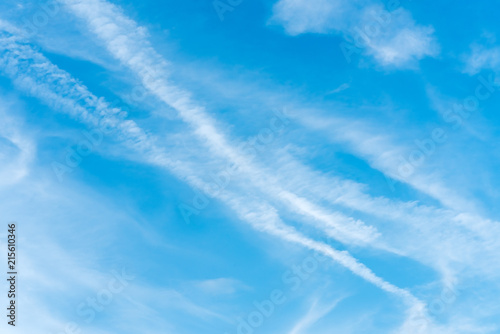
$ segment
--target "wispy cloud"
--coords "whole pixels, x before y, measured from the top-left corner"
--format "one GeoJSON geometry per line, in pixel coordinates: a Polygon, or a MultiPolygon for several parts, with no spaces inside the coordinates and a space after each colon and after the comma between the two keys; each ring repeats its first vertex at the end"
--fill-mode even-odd
{"type": "Polygon", "coordinates": [[[0,183],[4,186],[12,185],[26,177],[30,172],[30,168],[36,153],[36,144],[29,138],[25,137],[20,129],[21,127],[20,120],[5,112],[7,108],[18,108],[20,107],[7,99],[3,99],[4,104],[0,109],[0,117],[2,120],[2,126],[0,130],[0,160],[1,164],[0,173],[0,183]]]}
{"type": "Polygon", "coordinates": [[[307,332],[309,328],[322,318],[332,311],[343,299],[343,298],[338,299],[332,302],[326,303],[325,302],[321,303],[319,297],[311,302],[311,306],[305,315],[296,322],[293,327],[287,334],[303,334],[307,332]]]}
{"type": "MultiPolygon", "coordinates": [[[[86,20],[93,31],[105,42],[110,53],[137,74],[143,85],[161,100],[178,111],[180,118],[192,127],[195,135],[205,142],[213,153],[241,167],[240,171],[250,178],[255,186],[285,206],[286,210],[298,214],[302,221],[316,226],[330,236],[347,243],[378,245],[374,242],[380,235],[374,228],[340,213],[332,212],[319,206],[306,197],[298,195],[283,187],[283,183],[247,156],[238,150],[237,143],[232,143],[225,131],[221,130],[221,124],[216,121],[199,105],[193,99],[190,93],[175,86],[172,82],[168,81],[170,64],[155,51],[147,39],[145,30],[123,15],[119,8],[106,2],[95,1],[84,4],[70,1],[65,3],[79,16],[86,20]]],[[[436,177],[418,173],[406,178],[401,177],[399,157],[405,148],[394,144],[391,138],[372,133],[355,122],[347,122],[341,119],[323,119],[316,122],[321,128],[329,129],[333,126],[342,130],[336,132],[339,140],[348,145],[353,152],[370,162],[373,167],[380,170],[390,177],[407,182],[418,189],[435,197],[454,208],[467,207],[470,203],[456,195],[436,177]]],[[[392,210],[399,205],[382,200],[373,200],[358,193],[356,196],[341,196],[335,201],[356,209],[396,221],[403,220],[414,222],[417,227],[422,216],[411,216],[420,210],[413,210],[412,204],[401,204],[398,215],[392,210]],[[368,199],[371,204],[361,203],[360,198],[368,199]],[[379,204],[384,204],[385,209],[376,208],[379,204]]],[[[452,225],[467,225],[469,221],[466,216],[449,213],[447,221],[452,225]]],[[[442,273],[450,273],[449,263],[452,259],[440,259],[433,263],[442,273]]],[[[410,254],[420,259],[429,257],[416,254],[400,243],[400,254],[410,254]]],[[[403,12],[391,20],[397,24],[397,17],[406,22],[413,22],[409,16],[403,12]]],[[[427,236],[435,234],[436,230],[429,228],[423,230],[419,226],[420,234],[427,236]]],[[[458,230],[455,236],[459,240],[465,237],[458,230]]],[[[311,116],[299,118],[311,123],[311,116]]],[[[385,244],[379,243],[382,248],[390,250],[385,244]]],[[[429,219],[429,214],[424,214],[425,219],[429,219]]],[[[478,233],[485,233],[482,229],[478,233]]]]}
{"type": "Polygon", "coordinates": [[[273,16],[270,22],[276,22],[282,24],[289,35],[297,35],[305,33],[326,33],[347,27],[350,14],[357,9],[356,7],[360,5],[363,1],[349,1],[337,0],[333,1],[323,0],[305,1],[281,0],[274,5],[273,12],[273,16]]]}
{"type": "Polygon", "coordinates": [[[400,1],[387,4],[388,8],[375,1],[335,1],[317,0],[313,1],[279,0],[274,7],[271,22],[281,24],[289,35],[297,35],[307,33],[317,33],[324,34],[331,33],[342,34],[349,37],[349,41],[339,44],[349,63],[353,54],[358,54],[364,51],[375,58],[377,62],[383,66],[404,67],[415,67],[417,62],[426,57],[433,57],[439,54],[439,47],[433,34],[433,27],[417,25],[409,12],[401,7],[400,1]]]}
{"type": "MultiPolygon", "coordinates": [[[[94,96],[83,86],[79,84],[68,74],[58,68],[28,46],[20,44],[16,37],[11,34],[9,38],[3,40],[7,45],[6,50],[10,51],[3,57],[4,71],[8,74],[16,74],[14,81],[22,89],[62,111],[66,110],[71,111],[73,117],[94,126],[98,124],[95,101],[99,101],[99,115],[108,115],[111,119],[109,126],[118,131],[118,135],[125,145],[139,153],[145,162],[165,168],[198,189],[205,189],[207,185],[187,166],[178,161],[172,161],[165,152],[155,146],[154,140],[148,137],[134,122],[109,116],[120,112],[119,110],[109,110],[105,101],[94,96]],[[20,76],[18,64],[13,65],[12,61],[21,55],[32,70],[20,76]],[[58,78],[55,85],[54,78],[58,78]]],[[[409,306],[422,303],[408,291],[397,287],[381,278],[346,251],[339,251],[327,244],[317,241],[305,236],[292,227],[285,224],[272,206],[262,200],[255,200],[226,190],[215,196],[228,205],[242,219],[258,230],[275,236],[285,241],[300,245],[306,248],[323,254],[348,269],[354,274],[362,278],[383,290],[402,298],[409,306]]]]}
{"type": "MultiPolygon", "coordinates": [[[[30,43],[41,45],[43,52],[54,50],[40,39],[28,41],[17,28],[0,21],[0,69],[12,80],[14,88],[41,101],[51,109],[63,112],[63,119],[91,131],[108,131],[102,145],[87,159],[95,164],[133,163],[167,178],[173,175],[198,194],[218,200],[204,214],[210,215],[223,204],[228,208],[227,219],[244,222],[242,226],[272,236],[278,250],[287,243],[286,252],[269,256],[287,257],[289,249],[310,250],[324,255],[336,263],[332,272],[341,273],[340,267],[390,295],[391,308],[403,301],[405,321],[389,326],[401,333],[466,333],[494,331],[494,326],[479,326],[476,320],[489,318],[490,314],[479,312],[461,321],[435,310],[433,301],[440,300],[438,291],[442,285],[454,291],[471,286],[479,277],[492,292],[500,269],[493,260],[500,249],[498,225],[481,206],[481,198],[468,191],[462,168],[449,169],[442,161],[457,153],[458,144],[448,142],[433,151],[446,153],[427,156],[429,165],[423,164],[408,174],[400,172],[413,147],[429,149],[428,138],[414,140],[414,136],[425,135],[428,123],[393,127],[386,126],[384,117],[391,112],[379,106],[371,121],[363,115],[364,94],[356,81],[339,74],[338,78],[328,78],[311,100],[300,92],[286,93],[284,87],[259,87],[258,79],[247,86],[239,86],[232,80],[225,81],[211,67],[193,75],[193,82],[198,77],[211,87],[203,92],[178,79],[183,66],[169,60],[153,44],[148,31],[126,15],[120,6],[101,0],[60,0],[66,9],[80,19],[75,26],[82,30],[87,46],[105,49],[114,60],[109,80],[122,86],[124,82],[147,90],[148,96],[129,114],[109,103],[108,90],[94,86],[84,72],[85,86],[71,70],[71,65],[84,59],[105,66],[101,58],[91,57],[92,51],[68,52],[58,68],[58,56],[45,55],[30,43]],[[267,111],[286,106],[287,131],[279,133],[260,155],[245,150],[245,144],[261,137],[263,132],[246,129],[260,123],[252,117],[267,117],[267,111]],[[229,102],[226,113],[210,108],[208,100],[213,99],[218,106],[229,102]],[[318,98],[348,100],[345,105],[321,103],[318,98]],[[394,185],[405,190],[390,193],[394,185]],[[213,191],[215,178],[218,182],[218,191],[213,191]],[[398,265],[387,269],[392,260],[398,265]],[[389,184],[380,187],[384,177],[389,184]],[[232,94],[240,100],[230,102],[232,94]]],[[[289,35],[312,34],[342,34],[354,53],[368,55],[385,69],[393,69],[384,73],[373,71],[381,83],[399,69],[417,68],[420,60],[440,54],[433,26],[417,23],[407,9],[383,7],[372,1],[281,1],[274,5],[272,23],[281,24],[289,35]],[[375,21],[379,30],[369,30],[375,21]]],[[[221,272],[211,268],[208,273],[186,278],[189,294],[161,285],[166,283],[132,285],[128,305],[119,304],[119,311],[133,319],[134,307],[152,324],[144,332],[177,331],[177,313],[190,318],[199,317],[204,323],[232,322],[231,316],[220,311],[218,303],[207,306],[202,297],[239,298],[247,293],[246,278],[238,277],[239,271],[221,272]],[[160,312],[171,312],[176,316],[163,316],[160,312]]],[[[6,173],[0,174],[6,186],[24,184],[34,175],[33,165],[38,155],[38,138],[32,138],[11,114],[5,113],[6,125],[0,132],[0,147],[6,173]]],[[[38,281],[49,289],[67,289],[73,279],[85,292],[99,287],[88,283],[94,277],[103,278],[102,272],[86,262],[79,266],[70,266],[76,258],[60,256],[70,244],[53,247],[46,241],[51,254],[76,272],[83,271],[88,275],[77,277],[61,269],[61,284],[52,282],[43,272],[38,281]]],[[[292,326],[291,333],[297,334],[310,331],[337,303],[322,305],[316,300],[305,315],[292,326]]],[[[473,50],[466,73],[496,68],[494,48],[473,50]]],[[[461,293],[462,300],[446,304],[446,312],[467,316],[465,309],[475,297],[461,293]]],[[[486,154],[474,153],[451,161],[478,160],[467,166],[477,168],[486,154]]],[[[150,241],[154,233],[120,215],[137,232],[150,241]]],[[[175,229],[195,231],[216,229],[196,224],[186,224],[175,229]]],[[[123,326],[124,332],[141,330],[139,324],[131,319],[123,326]]],[[[38,191],[47,195],[54,185],[35,182],[38,191]]],[[[476,131],[476,139],[495,138],[495,132],[476,131]]],[[[116,219],[108,219],[114,222],[90,227],[115,230],[116,219]]],[[[430,96],[433,104],[445,107],[449,102],[430,96]]],[[[289,43],[291,38],[274,34],[277,43],[289,43]]],[[[46,321],[61,327],[62,314],[46,321]]],[[[37,266],[33,263],[27,277],[34,281],[37,266]]],[[[71,207],[63,196],[50,200],[71,207]]],[[[232,241],[225,231],[217,231],[218,237],[232,241]]],[[[421,73],[413,71],[404,73],[415,80],[421,73]]],[[[96,332],[107,332],[94,325],[85,327],[96,332]]],[[[198,331],[202,328],[187,327],[178,332],[198,331]]],[[[157,266],[156,259],[145,259],[145,264],[157,266]]],[[[168,195],[184,197],[183,189],[168,195]]],[[[69,177],[67,183],[56,187],[75,186],[69,177]]],[[[62,20],[74,28],[70,16],[62,20]]],[[[185,250],[202,246],[186,244],[185,250]]],[[[101,223],[112,214],[94,220],[101,223]]],[[[85,174],[90,164],[80,166],[85,174]]],[[[39,260],[32,251],[32,263],[39,260]]],[[[308,35],[294,41],[308,40],[308,35]]],[[[83,206],[91,204],[82,198],[83,206]]]]}
{"type": "Polygon", "coordinates": [[[193,284],[194,286],[202,291],[211,295],[223,295],[236,293],[240,290],[246,290],[250,288],[243,283],[237,280],[230,278],[218,278],[214,279],[209,279],[201,281],[195,282],[193,284]]]}
{"type": "Polygon", "coordinates": [[[494,46],[489,47],[485,45],[477,44],[472,44],[470,52],[466,57],[465,62],[465,67],[464,71],[470,75],[474,75],[478,73],[483,70],[492,70],[497,71],[500,67],[500,47],[494,46]]]}
{"type": "Polygon", "coordinates": [[[215,154],[224,158],[236,166],[240,172],[251,178],[253,184],[262,191],[272,196],[287,206],[289,210],[293,210],[300,214],[308,216],[318,223],[320,228],[327,230],[329,235],[342,241],[365,244],[375,239],[378,235],[373,227],[366,226],[364,222],[347,217],[340,213],[331,213],[324,209],[319,208],[305,198],[301,198],[288,189],[283,189],[271,172],[259,167],[252,157],[241,151],[239,143],[232,143],[217,121],[212,118],[205,110],[192,99],[190,93],[177,87],[167,79],[169,75],[169,63],[162,58],[153,48],[147,39],[145,29],[139,26],[121,13],[120,9],[110,3],[99,1],[93,1],[83,4],[79,2],[65,1],[64,3],[78,16],[84,19],[95,33],[106,45],[111,54],[128,67],[138,76],[145,88],[169,106],[175,109],[182,120],[191,126],[195,135],[208,144],[209,149],[215,154]]]}

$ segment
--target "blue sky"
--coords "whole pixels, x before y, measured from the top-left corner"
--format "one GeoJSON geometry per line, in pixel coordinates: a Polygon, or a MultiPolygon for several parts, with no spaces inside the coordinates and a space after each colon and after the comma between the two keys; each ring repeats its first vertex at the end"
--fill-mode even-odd
{"type": "MultiPolygon", "coordinates": [[[[494,2],[334,0],[108,1],[96,0],[4,1],[0,5],[0,207],[3,221],[18,223],[19,253],[19,333],[136,333],[209,334],[500,333],[499,307],[500,195],[499,104],[500,30],[494,2]]],[[[9,333],[15,331],[4,322],[0,326],[9,333]]]]}

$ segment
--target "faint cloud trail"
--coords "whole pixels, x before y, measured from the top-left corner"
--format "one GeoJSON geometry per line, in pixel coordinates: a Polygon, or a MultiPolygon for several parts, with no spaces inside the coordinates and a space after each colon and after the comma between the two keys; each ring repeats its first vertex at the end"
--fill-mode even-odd
{"type": "MultiPolygon", "coordinates": [[[[90,126],[97,126],[101,114],[112,115],[120,112],[117,110],[109,110],[106,102],[96,97],[67,73],[51,63],[42,55],[20,41],[18,37],[9,32],[4,31],[0,36],[0,45],[4,50],[0,58],[0,67],[14,82],[18,88],[39,99],[58,110],[69,112],[71,116],[90,126]],[[19,71],[27,66],[31,71],[19,71]],[[100,101],[97,109],[95,100],[100,101]]],[[[266,202],[261,200],[257,201],[226,190],[216,197],[228,205],[243,220],[259,231],[273,235],[283,240],[296,244],[325,255],[349,270],[356,275],[389,293],[400,297],[410,307],[424,304],[407,290],[399,288],[381,278],[346,251],[339,251],[327,244],[319,242],[305,236],[292,227],[285,224],[277,214],[277,210],[266,202]]],[[[138,127],[134,121],[110,117],[115,122],[109,125],[118,134],[120,139],[126,147],[140,154],[148,163],[162,167],[169,171],[192,186],[203,190],[206,183],[198,177],[191,167],[177,160],[173,160],[166,152],[155,144],[155,139],[138,127]]]]}
{"type": "Polygon", "coordinates": [[[337,212],[333,213],[282,187],[275,176],[260,167],[246,154],[233,144],[218,126],[216,120],[206,113],[205,109],[193,101],[189,92],[179,88],[168,80],[171,64],[156,52],[147,38],[146,29],[124,15],[122,9],[106,1],[94,0],[85,1],[71,0],[59,0],[74,14],[85,21],[93,33],[103,42],[110,53],[124,65],[134,72],[140,79],[145,88],[158,97],[161,101],[175,109],[182,120],[191,126],[195,135],[203,141],[207,142],[212,152],[228,160],[238,166],[242,172],[250,178],[251,182],[263,192],[278,200],[291,211],[310,218],[304,221],[324,231],[330,236],[344,243],[369,244],[378,237],[378,233],[374,227],[337,212]]]}

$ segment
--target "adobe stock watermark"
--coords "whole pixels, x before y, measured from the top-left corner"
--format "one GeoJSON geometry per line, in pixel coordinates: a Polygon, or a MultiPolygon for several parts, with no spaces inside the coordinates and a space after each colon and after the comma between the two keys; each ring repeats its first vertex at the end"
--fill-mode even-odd
{"type": "Polygon", "coordinates": [[[363,50],[370,46],[371,40],[381,35],[382,31],[388,27],[392,20],[392,16],[397,9],[401,8],[401,1],[397,0],[390,0],[385,3],[385,9],[373,10],[370,13],[371,18],[361,26],[355,26],[350,33],[350,36],[344,34],[344,40],[339,45],[341,52],[349,65],[352,61],[352,56],[361,54],[363,50]]]}
{"type": "MultiPolygon", "coordinates": [[[[445,143],[448,139],[448,135],[450,128],[441,127],[437,127],[433,129],[428,137],[421,140],[414,140],[415,148],[406,156],[402,155],[398,156],[399,164],[397,168],[397,175],[396,179],[406,179],[412,176],[420,166],[422,166],[428,158],[435,154],[439,146],[445,143]]],[[[451,125],[451,131],[463,125],[466,120],[470,118],[472,114],[478,110],[481,102],[491,98],[497,91],[499,87],[495,82],[495,78],[492,73],[486,78],[481,75],[476,78],[479,82],[473,94],[468,96],[460,103],[456,104],[443,115],[443,119],[446,123],[451,125]]],[[[393,191],[395,181],[385,178],[393,191]]]]}
{"type": "Polygon", "coordinates": [[[225,15],[228,12],[233,12],[235,8],[242,4],[244,0],[214,0],[212,3],[213,7],[221,21],[224,21],[225,15]]]}
{"type": "MultiPolygon", "coordinates": [[[[325,261],[329,258],[315,251],[313,254],[306,257],[301,263],[293,265],[290,269],[285,271],[282,275],[281,282],[285,287],[284,289],[275,289],[270,292],[268,298],[261,301],[253,301],[253,310],[243,317],[238,317],[236,328],[232,333],[239,334],[252,334],[256,333],[257,329],[263,326],[266,322],[275,312],[278,308],[286,302],[291,293],[298,290],[303,284],[307,280],[311,277],[316,270],[320,267],[320,263],[325,261]]],[[[227,332],[223,334],[231,334],[227,332]]]]}
{"type": "Polygon", "coordinates": [[[21,29],[26,33],[27,37],[32,37],[37,34],[38,30],[43,27],[47,25],[50,21],[52,19],[61,11],[60,4],[54,1],[50,1],[45,3],[39,3],[36,11],[33,15],[29,15],[23,18],[22,23],[21,29]]]}
{"type": "MultiPolygon", "coordinates": [[[[195,189],[195,193],[190,204],[182,203],[177,206],[186,224],[191,223],[191,216],[195,215],[199,215],[201,211],[207,208],[211,201],[211,198],[214,198],[226,189],[229,185],[232,179],[238,172],[242,165],[228,163],[223,170],[216,174],[210,174],[211,180],[202,191],[195,189]]],[[[274,112],[274,116],[270,120],[268,126],[260,130],[257,136],[247,141],[240,145],[239,150],[246,153],[250,160],[253,160],[256,156],[264,151],[267,145],[270,145],[282,133],[290,121],[288,116],[285,110],[274,112]]]]}
{"type": "Polygon", "coordinates": [[[124,268],[120,272],[113,270],[111,273],[113,277],[108,282],[106,287],[100,290],[94,295],[88,297],[76,307],[76,313],[80,318],[80,322],[70,322],[66,323],[63,330],[56,333],[49,333],[52,334],[82,334],[82,322],[88,324],[89,324],[95,320],[97,314],[103,312],[107,306],[111,304],[117,295],[123,292],[134,278],[136,277],[126,272],[124,268]]]}

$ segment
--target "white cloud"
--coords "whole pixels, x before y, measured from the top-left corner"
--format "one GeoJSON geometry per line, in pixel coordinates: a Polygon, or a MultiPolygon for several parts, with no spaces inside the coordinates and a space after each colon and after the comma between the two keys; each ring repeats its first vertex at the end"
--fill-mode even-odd
{"type": "MultiPolygon", "coordinates": [[[[249,201],[244,197],[228,192],[218,196],[221,200],[232,205],[235,210],[244,220],[258,228],[288,241],[297,243],[328,255],[355,273],[385,290],[413,301],[413,296],[406,291],[396,287],[378,277],[367,268],[358,262],[348,253],[335,250],[326,244],[317,242],[304,236],[281,222],[273,207],[262,201],[249,201]]],[[[413,30],[406,31],[402,29],[402,37],[392,36],[385,40],[381,36],[378,44],[374,42],[371,49],[375,58],[384,63],[400,66],[425,55],[426,44],[421,44],[418,36],[413,38],[413,30]],[[399,46],[398,41],[404,44],[408,50],[396,50],[399,46]]],[[[191,119],[194,125],[198,125],[197,132],[202,134],[213,136],[215,149],[225,150],[231,158],[240,159],[226,144],[224,137],[212,131],[210,119],[206,119],[202,111],[195,109],[193,114],[186,117],[201,117],[202,122],[198,124],[196,119],[191,119]]],[[[305,213],[310,217],[319,218],[319,222],[328,222],[337,216],[322,212],[322,208],[315,207],[293,194],[284,192],[275,192],[285,196],[281,197],[291,202],[291,207],[296,207],[297,211],[305,213]]],[[[228,281],[224,279],[203,282],[204,288],[225,293],[232,290],[226,286],[228,281]]],[[[347,231],[363,238],[371,236],[371,232],[365,234],[366,226],[361,225],[360,231],[356,227],[357,221],[351,220],[341,221],[336,228],[342,230],[344,222],[352,222],[355,228],[350,227],[347,231]]],[[[165,156],[159,155],[157,161],[151,158],[147,159],[168,168],[173,167],[165,156]]],[[[170,100],[168,102],[183,108],[183,103],[191,107],[184,99],[188,99],[185,94],[179,94],[184,101],[170,100]]],[[[54,93],[50,91],[38,89],[36,80],[32,80],[31,92],[54,93]]],[[[166,93],[173,86],[156,86],[157,92],[166,93]]],[[[204,183],[192,179],[191,183],[203,189],[204,183]]],[[[139,128],[133,127],[127,134],[142,133],[139,128]]],[[[86,119],[90,117],[84,107],[77,110],[82,111],[86,119]]],[[[135,66],[139,60],[133,57],[129,61],[135,66]]],[[[48,94],[48,99],[60,97],[56,94],[48,94]]],[[[112,23],[107,22],[106,27],[111,26],[110,30],[116,29],[112,23]]],[[[260,169],[252,172],[260,176],[262,175],[260,169]]],[[[141,60],[149,64],[152,60],[146,58],[141,60]]],[[[373,201],[369,205],[380,204],[382,200],[378,202],[373,201]]],[[[115,46],[124,40],[116,40],[115,46]]],[[[174,87],[174,93],[181,92],[174,87]]],[[[44,69],[54,69],[47,65],[44,69]]],[[[356,199],[346,199],[351,203],[356,199]]],[[[119,53],[125,49],[117,49],[119,53]]],[[[30,72],[31,76],[38,74],[30,72]]],[[[69,81],[72,86],[75,81],[69,81]]],[[[333,226],[338,222],[332,221],[333,226]]],[[[138,139],[133,135],[131,139],[138,139]]],[[[348,219],[348,217],[339,217],[343,219],[348,219]]],[[[103,33],[109,35],[109,31],[103,33]]],[[[369,144],[375,144],[372,140],[369,144]]],[[[390,204],[383,208],[389,208],[390,204]]],[[[162,96],[171,97],[166,94],[162,96]]],[[[420,33],[425,35],[425,31],[420,33]]]]}
{"type": "MultiPolygon", "coordinates": [[[[296,156],[286,148],[274,147],[269,149],[268,165],[273,166],[279,184],[286,189],[292,189],[302,197],[325,206],[325,201],[335,206],[339,205],[349,210],[365,213],[371,216],[365,219],[378,229],[382,236],[371,243],[370,247],[388,250],[402,256],[410,257],[439,271],[444,285],[455,285],[467,266],[469,274],[482,275],[498,272],[499,266],[493,265],[484,252],[484,244],[463,226],[474,228],[473,219],[467,221],[457,213],[472,210],[477,203],[472,196],[464,196],[457,183],[446,183],[435,170],[430,174],[428,169],[419,170],[418,177],[398,177],[399,155],[406,156],[414,147],[413,138],[419,138],[417,131],[405,129],[405,133],[391,132],[382,124],[372,123],[345,117],[353,110],[340,104],[320,112],[303,104],[300,92],[282,97],[282,91],[274,91],[267,86],[265,90],[254,85],[258,80],[245,78],[245,82],[240,82],[209,72],[200,78],[210,78],[207,82],[211,89],[219,85],[211,94],[217,97],[227,92],[226,86],[233,89],[230,103],[236,110],[243,110],[251,100],[259,100],[263,110],[272,110],[285,104],[292,120],[296,120],[311,130],[310,136],[301,137],[300,143],[287,134],[277,145],[302,145],[305,138],[314,138],[322,132],[331,138],[335,145],[340,144],[344,149],[366,161],[374,168],[438,199],[455,210],[446,209],[436,204],[429,206],[413,201],[406,202],[384,197],[375,197],[368,194],[373,190],[364,185],[334,176],[330,173],[326,175],[298,161],[296,156]],[[318,117],[323,114],[328,113],[328,117],[318,117]],[[332,116],[340,113],[345,116],[332,116]],[[388,221],[395,223],[387,225],[388,221]]],[[[492,232],[491,226],[485,227],[481,234],[492,232]]],[[[477,221],[485,221],[484,217],[476,217],[477,221]]],[[[297,220],[306,218],[297,214],[297,220]]],[[[254,113],[263,112],[255,108],[254,113]]],[[[384,113],[384,107],[377,111],[384,113]]],[[[495,233],[488,238],[495,239],[495,233]]],[[[198,67],[196,73],[201,71],[198,67]]]]}
{"type": "Polygon", "coordinates": [[[125,66],[135,73],[145,88],[160,100],[177,111],[179,118],[192,128],[192,134],[205,143],[213,154],[224,159],[238,167],[238,172],[248,177],[252,184],[261,191],[277,200],[295,213],[309,217],[304,222],[328,231],[328,235],[344,242],[358,244],[367,244],[377,238],[378,234],[374,228],[359,220],[355,220],[338,212],[333,212],[316,206],[307,199],[299,197],[288,189],[284,189],[278,182],[272,171],[263,167],[254,161],[251,155],[244,152],[238,141],[234,141],[213,117],[208,113],[202,105],[193,100],[189,92],[178,87],[171,82],[169,69],[171,64],[158,54],[147,38],[146,30],[130,19],[122,14],[121,9],[105,1],[92,0],[84,3],[72,0],[61,0],[73,14],[84,20],[100,41],[104,42],[109,52],[125,66]]]}
{"type": "MultiPolygon", "coordinates": [[[[96,124],[96,114],[113,115],[121,111],[110,109],[106,102],[96,97],[69,75],[48,61],[45,57],[28,46],[20,43],[19,39],[11,35],[9,39],[0,39],[8,53],[3,60],[4,71],[10,75],[19,88],[40,99],[59,110],[69,111],[73,117],[87,124],[96,124]],[[33,71],[22,72],[19,70],[26,65],[33,71]],[[24,65],[17,61],[22,57],[24,65]]],[[[265,201],[248,196],[246,192],[242,194],[224,190],[213,196],[222,201],[237,214],[239,218],[259,231],[267,233],[285,241],[302,246],[307,249],[323,254],[334,261],[375,286],[402,299],[410,306],[422,303],[407,290],[398,287],[380,277],[346,251],[339,251],[328,244],[311,239],[290,226],[284,223],[274,207],[265,201]]],[[[140,154],[141,161],[163,168],[189,183],[192,186],[200,190],[207,189],[208,184],[181,161],[174,161],[170,155],[156,146],[154,138],[148,135],[132,121],[124,120],[114,117],[111,126],[117,131],[124,146],[140,154]]],[[[176,106],[183,109],[186,118],[195,117],[194,123],[203,121],[207,116],[196,109],[189,109],[189,101],[178,100],[178,96],[170,96],[171,92],[163,92],[168,89],[160,83],[158,89],[164,99],[173,98],[176,106]]],[[[199,132],[207,131],[217,138],[222,137],[211,127],[201,122],[199,132]]],[[[138,58],[131,56],[130,62],[137,63],[138,58]]],[[[96,7],[88,12],[96,14],[96,7]]],[[[146,58],[146,63],[150,63],[154,60],[146,58]]],[[[116,12],[118,18],[120,22],[120,16],[116,12]]],[[[153,85],[158,82],[153,80],[153,85]]],[[[230,147],[225,148],[230,151],[230,147]]]]}
{"type": "Polygon", "coordinates": [[[327,33],[344,28],[345,24],[345,17],[351,9],[353,4],[357,1],[333,0],[312,0],[308,1],[296,0],[281,0],[273,7],[273,16],[270,21],[282,24],[288,34],[293,35],[297,35],[305,33],[327,33]]]}
{"type": "Polygon", "coordinates": [[[33,139],[23,135],[23,125],[21,121],[13,116],[7,113],[7,109],[17,109],[21,107],[6,99],[2,99],[2,105],[0,108],[0,117],[2,120],[2,126],[0,129],[0,185],[6,186],[14,184],[20,181],[29,174],[31,165],[35,157],[36,151],[36,145],[33,139]]]}
{"type": "Polygon", "coordinates": [[[342,34],[348,38],[347,44],[341,44],[344,54],[364,52],[374,57],[377,62],[383,66],[406,67],[414,67],[418,60],[428,57],[435,57],[439,52],[439,47],[433,35],[434,31],[432,27],[417,25],[407,10],[400,8],[388,11],[381,5],[377,4],[372,5],[367,1],[346,1],[338,0],[334,1],[322,0],[311,1],[299,0],[281,0],[275,4],[270,22],[282,25],[288,34],[293,36],[306,33],[319,33],[323,34],[334,33],[342,34]]]}
{"type": "Polygon", "coordinates": [[[477,44],[471,45],[471,52],[466,58],[466,66],[464,70],[467,74],[474,75],[483,70],[487,69],[497,71],[500,67],[500,47],[495,47],[489,48],[485,46],[477,44]]]}
{"type": "Polygon", "coordinates": [[[344,298],[340,298],[335,300],[328,303],[320,303],[320,298],[316,298],[312,303],[307,313],[295,323],[292,329],[287,334],[302,334],[308,332],[308,329],[312,326],[322,318],[332,311],[344,298]]]}
{"type": "MultiPolygon", "coordinates": [[[[107,41],[111,52],[138,73],[145,85],[168,104],[176,107],[187,123],[192,125],[196,134],[209,142],[212,151],[241,165],[246,166],[245,172],[251,176],[254,183],[286,205],[287,210],[303,216],[302,221],[313,224],[330,236],[349,242],[362,241],[373,246],[373,239],[379,235],[376,230],[352,218],[339,214],[330,212],[308,200],[285,190],[298,188],[294,186],[283,187],[283,182],[265,169],[257,168],[255,163],[250,161],[235,148],[222,131],[216,128],[215,122],[203,109],[193,104],[188,94],[166,81],[169,72],[161,66],[167,64],[152,48],[148,41],[144,38],[144,31],[138,28],[135,23],[123,17],[119,10],[108,4],[104,4],[104,8],[98,7],[104,3],[96,1],[87,8],[82,4],[76,5],[79,13],[88,18],[101,38],[107,41]],[[105,15],[99,19],[92,19],[98,13],[105,15]],[[154,68],[164,69],[157,73],[154,68]],[[124,24],[119,26],[113,20],[124,24]]],[[[387,217],[388,216],[395,220],[408,220],[409,214],[394,214],[393,203],[381,201],[363,200],[364,196],[350,197],[344,195],[338,200],[342,204],[387,217]],[[377,207],[380,203],[385,205],[381,208],[377,207]]],[[[345,134],[346,139],[362,147],[361,153],[374,152],[373,147],[386,147],[384,138],[369,135],[360,132],[356,125],[349,125],[345,123],[336,126],[344,129],[338,132],[345,134]]],[[[206,186],[192,170],[184,165],[175,164],[163,154],[159,154],[154,158],[149,157],[148,161],[171,170],[178,176],[201,190],[206,186]]],[[[377,163],[391,163],[385,159],[387,151],[377,157],[377,163]]],[[[329,126],[330,122],[322,120],[322,126],[329,126]]],[[[413,218],[412,222],[418,223],[418,218],[413,218]]],[[[400,211],[406,210],[403,204],[400,211]]],[[[228,197],[220,198],[226,202],[228,197]]],[[[347,189],[353,188],[346,184],[347,189]]]]}
{"type": "Polygon", "coordinates": [[[381,64],[386,66],[391,65],[398,67],[408,66],[412,66],[419,60],[428,56],[433,57],[439,53],[439,48],[433,36],[434,31],[433,27],[417,25],[409,12],[403,9],[399,9],[389,14],[385,12],[388,16],[387,23],[378,25],[378,34],[375,29],[371,36],[368,34],[370,25],[377,27],[375,16],[383,11],[383,7],[374,6],[374,7],[366,9],[360,24],[361,29],[358,31],[363,31],[367,48],[367,52],[372,55],[381,64]]]}

